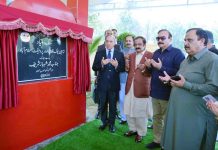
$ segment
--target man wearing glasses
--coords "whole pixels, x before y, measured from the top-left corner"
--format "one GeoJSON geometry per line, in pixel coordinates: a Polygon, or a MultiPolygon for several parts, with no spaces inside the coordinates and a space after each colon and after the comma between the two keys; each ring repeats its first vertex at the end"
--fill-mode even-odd
{"type": "Polygon", "coordinates": [[[171,45],[172,41],[172,35],[168,30],[164,29],[163,29],[159,31],[158,32],[158,36],[156,37],[157,43],[159,47],[154,53],[152,59],[146,59],[145,65],[151,70],[151,93],[153,109],[153,130],[154,138],[153,142],[150,143],[146,145],[146,148],[151,149],[159,148],[160,146],[160,142],[164,124],[164,119],[165,115],[171,90],[171,87],[166,85],[160,80],[159,81],[159,76],[163,76],[165,74],[162,72],[166,71],[170,76],[175,76],[180,66],[180,63],[184,60],[185,56],[184,55],[180,49],[176,48],[171,45]]]}

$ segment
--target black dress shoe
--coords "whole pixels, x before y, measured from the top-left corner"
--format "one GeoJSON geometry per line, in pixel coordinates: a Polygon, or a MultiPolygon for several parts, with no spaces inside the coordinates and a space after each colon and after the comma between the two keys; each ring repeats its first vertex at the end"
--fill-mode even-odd
{"type": "Polygon", "coordinates": [[[110,125],[109,127],[109,131],[113,133],[116,131],[115,126],[114,125],[110,125]]]}
{"type": "Polygon", "coordinates": [[[126,124],[128,122],[126,121],[121,120],[119,123],[120,124],[126,124]]]}
{"type": "Polygon", "coordinates": [[[137,135],[137,132],[131,131],[127,131],[129,132],[124,133],[124,136],[129,137],[135,135],[137,135]]]}
{"type": "Polygon", "coordinates": [[[137,143],[141,142],[143,138],[141,138],[143,137],[137,134],[135,138],[135,142],[137,143]]]}
{"type": "Polygon", "coordinates": [[[149,125],[151,126],[147,126],[147,129],[153,129],[153,125],[149,125]]]}
{"type": "Polygon", "coordinates": [[[121,116],[117,114],[116,115],[116,119],[120,120],[121,118],[121,116]]]}
{"type": "Polygon", "coordinates": [[[161,148],[160,143],[152,142],[148,144],[147,143],[146,148],[151,149],[160,148],[160,146],[161,148]]]}
{"type": "Polygon", "coordinates": [[[103,131],[106,127],[108,125],[104,124],[99,126],[99,130],[102,130],[103,131]]]}

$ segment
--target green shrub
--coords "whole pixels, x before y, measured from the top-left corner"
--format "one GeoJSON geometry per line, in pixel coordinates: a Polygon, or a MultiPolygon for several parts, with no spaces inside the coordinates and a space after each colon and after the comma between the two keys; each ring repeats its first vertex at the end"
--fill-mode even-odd
{"type": "Polygon", "coordinates": [[[92,43],[88,45],[89,51],[90,55],[91,54],[96,51],[98,46],[99,46],[100,42],[101,42],[102,36],[98,36],[100,37],[96,37],[95,40],[94,38],[92,43]]]}
{"type": "Polygon", "coordinates": [[[117,37],[117,41],[125,42],[124,41],[126,36],[131,35],[134,37],[135,35],[132,33],[128,32],[124,32],[118,35],[120,36],[117,37]]]}

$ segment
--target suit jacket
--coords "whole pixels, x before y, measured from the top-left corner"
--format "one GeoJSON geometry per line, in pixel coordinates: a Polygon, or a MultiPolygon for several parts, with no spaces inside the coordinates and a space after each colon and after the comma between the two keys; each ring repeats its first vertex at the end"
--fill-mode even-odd
{"type": "Polygon", "coordinates": [[[103,57],[106,58],[106,50],[104,47],[104,50],[98,51],[95,56],[94,62],[92,68],[94,71],[98,71],[99,72],[97,80],[97,87],[98,91],[105,91],[109,90],[117,92],[120,90],[120,84],[119,73],[125,71],[125,62],[123,53],[118,51],[119,50],[114,49],[113,59],[117,58],[115,59],[118,61],[118,65],[116,69],[115,68],[115,67],[110,64],[109,64],[102,66],[101,62],[103,57]]]}
{"type": "MultiPolygon", "coordinates": [[[[144,98],[149,97],[150,93],[150,86],[151,76],[149,70],[146,69],[143,73],[140,69],[136,69],[136,52],[131,54],[130,53],[129,60],[129,69],[125,92],[126,94],[128,93],[133,82],[134,82],[134,86],[133,88],[134,92],[134,96],[138,98],[144,98]]],[[[150,52],[146,51],[143,56],[140,62],[140,64],[143,64],[145,61],[145,57],[148,57],[146,58],[151,59],[153,54],[150,52]]]]}
{"type": "MultiPolygon", "coordinates": [[[[101,44],[103,45],[99,45],[97,51],[97,52],[103,50],[105,50],[105,44],[101,44]]],[[[115,44],[114,49],[120,51],[121,51],[121,46],[119,44],[115,44]]]]}
{"type": "MultiPolygon", "coordinates": [[[[100,45],[98,47],[97,52],[100,51],[105,50],[105,44],[100,45]]],[[[121,46],[119,44],[115,44],[114,49],[120,51],[121,51],[121,46]]],[[[94,73],[95,76],[98,76],[98,72],[96,70],[94,73]]]]}

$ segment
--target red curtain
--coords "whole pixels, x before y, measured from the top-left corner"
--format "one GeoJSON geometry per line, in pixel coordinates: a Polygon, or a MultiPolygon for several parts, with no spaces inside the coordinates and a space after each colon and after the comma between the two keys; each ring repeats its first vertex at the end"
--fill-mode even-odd
{"type": "Polygon", "coordinates": [[[16,48],[18,36],[18,30],[0,30],[0,110],[5,109],[12,107],[15,107],[18,103],[17,88],[18,84],[17,79],[17,72],[16,53],[16,48]]]}
{"type": "Polygon", "coordinates": [[[90,90],[90,79],[91,81],[90,72],[90,65],[88,47],[88,43],[85,42],[80,39],[75,39],[69,38],[68,41],[69,47],[72,53],[72,71],[74,90],[73,88],[74,93],[78,94],[82,94],[89,90],[90,90]]]}

